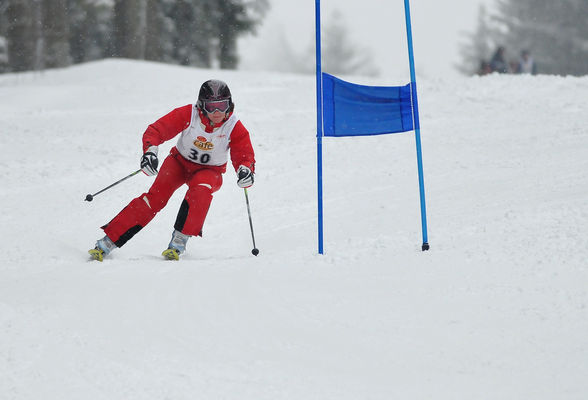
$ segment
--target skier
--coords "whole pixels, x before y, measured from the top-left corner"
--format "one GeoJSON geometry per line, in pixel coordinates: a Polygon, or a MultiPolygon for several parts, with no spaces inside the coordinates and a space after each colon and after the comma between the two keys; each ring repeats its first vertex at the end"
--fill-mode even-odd
{"type": "Polygon", "coordinates": [[[222,175],[226,170],[229,152],[234,169],[238,176],[237,185],[242,188],[249,188],[254,183],[254,153],[248,131],[234,113],[234,105],[229,88],[225,82],[218,80],[208,80],[201,85],[197,103],[177,108],[150,125],[143,134],[143,154],[140,164],[142,171],[149,176],[157,175],[150,189],[133,200],[107,224],[101,227],[106,235],[97,241],[94,249],[88,251],[92,259],[100,261],[114,249],[122,246],[151,221],[166,204],[173,193],[183,184],[187,184],[188,189],[179,210],[170,242],[167,249],[162,254],[166,259],[179,260],[180,255],[185,252],[187,240],[192,236],[202,236],[202,228],[214,194],[222,186],[222,175]],[[178,141],[164,161],[158,174],[158,145],[179,135],[178,141]]]}

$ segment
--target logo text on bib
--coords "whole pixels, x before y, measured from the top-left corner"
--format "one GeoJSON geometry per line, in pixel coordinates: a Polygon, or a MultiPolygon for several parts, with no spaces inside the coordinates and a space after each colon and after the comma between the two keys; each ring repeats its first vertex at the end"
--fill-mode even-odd
{"type": "Polygon", "coordinates": [[[214,144],[212,142],[208,142],[206,138],[202,136],[198,136],[196,140],[193,143],[195,147],[201,150],[208,151],[213,149],[214,148],[214,144]]]}

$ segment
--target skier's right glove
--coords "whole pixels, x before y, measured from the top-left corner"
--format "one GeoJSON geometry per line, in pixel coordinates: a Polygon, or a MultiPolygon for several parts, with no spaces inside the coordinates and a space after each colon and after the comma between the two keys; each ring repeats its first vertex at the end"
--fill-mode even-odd
{"type": "Polygon", "coordinates": [[[158,171],[157,169],[158,165],[158,157],[157,159],[158,147],[156,146],[150,146],[147,150],[143,155],[141,159],[140,165],[142,170],[146,175],[151,176],[157,175],[158,171]]]}

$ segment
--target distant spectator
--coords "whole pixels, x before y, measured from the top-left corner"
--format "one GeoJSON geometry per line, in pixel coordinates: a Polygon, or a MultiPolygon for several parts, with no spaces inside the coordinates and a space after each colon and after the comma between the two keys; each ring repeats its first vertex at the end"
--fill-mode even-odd
{"type": "Polygon", "coordinates": [[[480,64],[480,67],[477,74],[481,76],[489,74],[493,71],[492,70],[489,62],[485,60],[482,60],[480,64]]]}
{"type": "Polygon", "coordinates": [[[526,74],[530,74],[535,75],[537,72],[535,63],[528,50],[523,50],[521,53],[517,68],[517,73],[526,74]]]}
{"type": "Polygon", "coordinates": [[[509,73],[509,65],[506,60],[505,55],[506,50],[504,46],[500,46],[496,51],[493,56],[490,62],[490,67],[492,72],[505,73],[509,73]]]}

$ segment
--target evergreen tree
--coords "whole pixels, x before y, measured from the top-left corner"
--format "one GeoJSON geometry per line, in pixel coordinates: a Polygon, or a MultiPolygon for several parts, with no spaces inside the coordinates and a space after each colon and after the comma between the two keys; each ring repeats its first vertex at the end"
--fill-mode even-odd
{"type": "Polygon", "coordinates": [[[159,0],[147,0],[146,14],[145,48],[144,55],[146,60],[157,61],[164,61],[166,52],[170,49],[165,44],[169,42],[170,38],[165,12],[166,2],[159,0]]]}
{"type": "MultiPolygon", "coordinates": [[[[377,76],[379,72],[373,63],[370,53],[350,41],[349,32],[339,11],[335,10],[321,29],[322,71],[335,75],[354,75],[377,76]]],[[[313,34],[308,46],[300,52],[293,50],[284,33],[279,30],[274,37],[273,47],[277,49],[269,55],[276,60],[271,60],[271,68],[279,71],[311,74],[315,74],[315,35],[313,34]]]]}
{"type": "Polygon", "coordinates": [[[44,44],[43,48],[44,60],[43,66],[48,68],[63,67],[67,66],[71,64],[69,41],[69,26],[67,18],[66,5],[66,0],[43,0],[42,5],[42,31],[44,44]]]}
{"type": "Polygon", "coordinates": [[[114,45],[114,55],[118,57],[122,57],[134,59],[144,59],[145,49],[145,42],[146,20],[147,13],[146,0],[115,0],[114,7],[113,33],[114,45]]]}
{"type": "MultiPolygon", "coordinates": [[[[268,7],[268,0],[38,0],[0,0],[0,65],[10,59],[9,70],[20,71],[50,67],[62,67],[67,65],[111,56],[169,62],[204,67],[236,68],[238,63],[237,48],[237,38],[246,33],[254,32],[268,7]]],[[[2,72],[7,68],[0,66],[2,72]]]]}
{"type": "Polygon", "coordinates": [[[237,44],[238,37],[245,33],[254,32],[256,27],[269,7],[267,0],[228,0],[224,1],[216,1],[212,3],[213,7],[212,11],[213,19],[215,22],[214,30],[218,38],[218,60],[221,68],[226,69],[232,69],[236,68],[238,63],[237,44]]]}
{"type": "Polygon", "coordinates": [[[586,30],[588,10],[588,0],[563,0],[556,2],[545,0],[538,1],[526,0],[498,0],[498,20],[505,32],[505,43],[518,49],[529,49],[537,62],[540,72],[551,74],[560,74],[583,75],[588,73],[588,31],[586,30]]]}
{"type": "Polygon", "coordinates": [[[69,41],[71,58],[73,62],[77,63],[99,59],[113,54],[111,36],[112,31],[113,9],[112,5],[100,0],[68,0],[67,7],[70,36],[69,41]]]}
{"type": "Polygon", "coordinates": [[[36,38],[33,34],[35,25],[33,0],[9,0],[5,5],[6,20],[8,21],[6,29],[7,48],[10,70],[15,71],[22,71],[34,69],[35,64],[35,60],[36,38]]]}
{"type": "Polygon", "coordinates": [[[334,75],[355,74],[370,76],[374,76],[378,74],[377,69],[373,66],[370,54],[365,50],[361,50],[361,47],[354,45],[349,39],[347,27],[340,12],[334,11],[329,21],[325,26],[322,33],[322,61],[323,71],[327,72],[334,75]]]}
{"type": "Polygon", "coordinates": [[[461,44],[460,49],[460,53],[462,57],[462,63],[457,65],[457,69],[461,72],[467,75],[473,75],[480,72],[483,68],[484,63],[487,63],[497,45],[494,41],[493,38],[489,16],[484,5],[480,5],[478,13],[478,26],[476,32],[472,34],[466,34],[467,41],[461,44]]]}
{"type": "Polygon", "coordinates": [[[211,67],[213,59],[212,46],[213,37],[214,33],[213,26],[215,22],[212,17],[211,0],[178,0],[172,7],[170,17],[173,22],[174,28],[172,32],[173,38],[172,58],[181,65],[191,65],[201,67],[211,67]]]}
{"type": "MultiPolygon", "coordinates": [[[[497,8],[493,19],[495,23],[488,35],[495,45],[505,45],[513,62],[522,50],[529,50],[537,64],[539,73],[570,75],[584,75],[588,73],[588,0],[561,0],[555,2],[551,0],[497,0],[497,8]]],[[[464,66],[468,63],[467,57],[464,57],[464,66]]]]}

